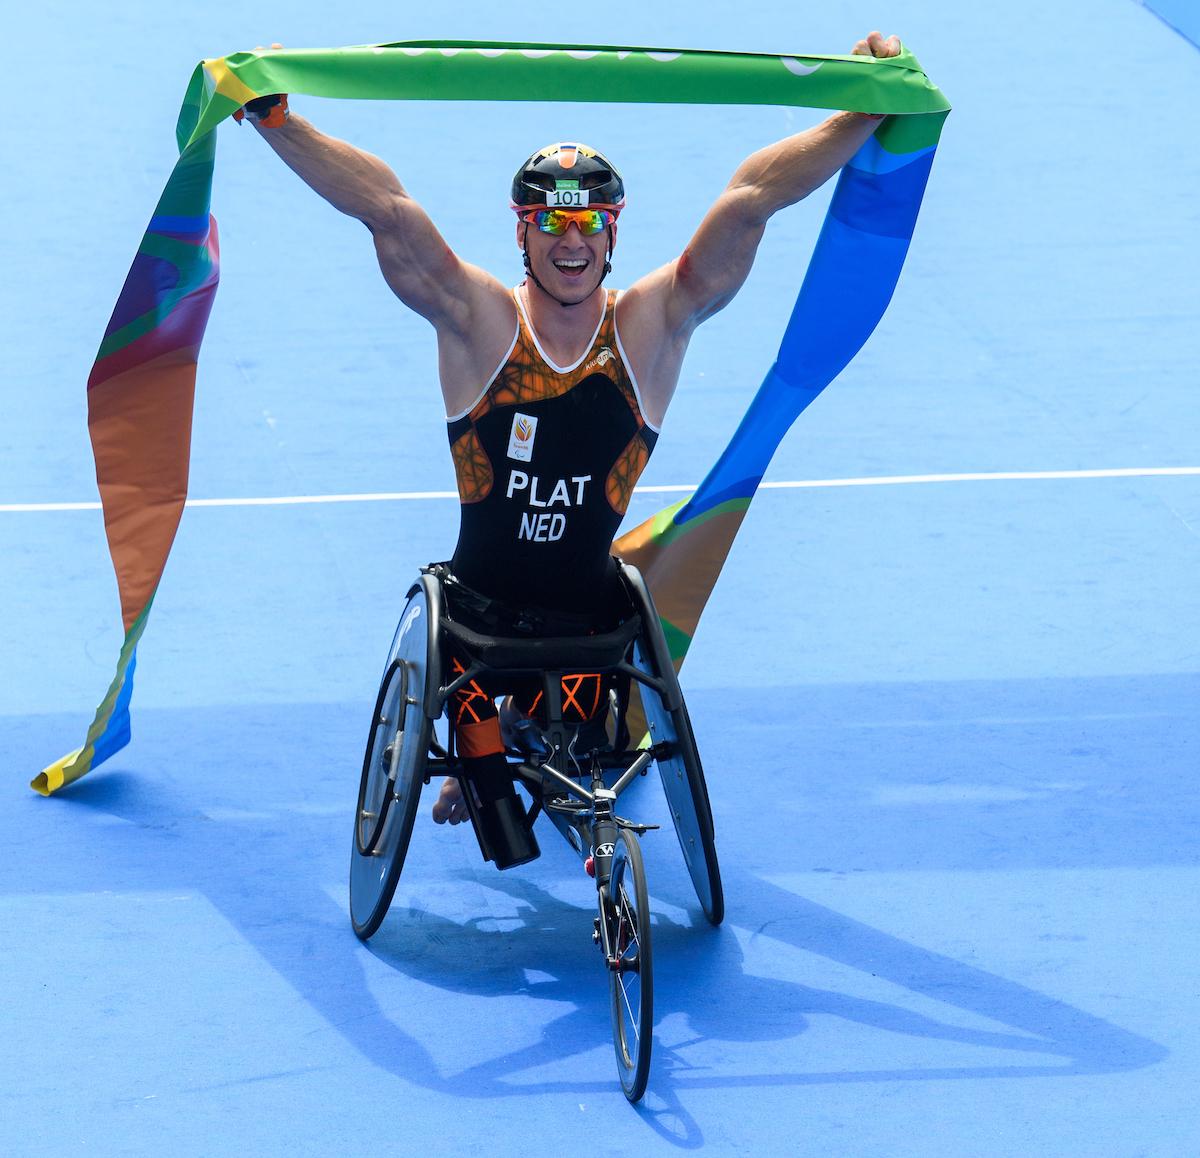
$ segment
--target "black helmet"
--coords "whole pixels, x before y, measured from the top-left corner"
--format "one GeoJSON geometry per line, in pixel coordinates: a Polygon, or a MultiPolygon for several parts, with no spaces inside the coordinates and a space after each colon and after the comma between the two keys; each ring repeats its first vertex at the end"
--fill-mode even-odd
{"type": "Polygon", "coordinates": [[[511,193],[512,206],[517,212],[530,207],[601,208],[619,213],[625,202],[623,181],[616,169],[601,153],[581,143],[554,143],[536,152],[522,165],[513,178],[511,193]]]}

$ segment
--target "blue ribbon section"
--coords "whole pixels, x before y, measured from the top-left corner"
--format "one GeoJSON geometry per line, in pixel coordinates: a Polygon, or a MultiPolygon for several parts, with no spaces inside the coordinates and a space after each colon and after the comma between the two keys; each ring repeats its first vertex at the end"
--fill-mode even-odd
{"type": "Polygon", "coordinates": [[[209,230],[209,215],[206,213],[199,216],[185,216],[157,214],[152,218],[147,228],[147,232],[160,233],[180,238],[202,241],[209,230]]]}
{"type": "Polygon", "coordinates": [[[842,171],[821,232],[774,363],[724,452],[689,501],[678,510],[672,522],[679,526],[733,498],[752,498],[779,444],[796,419],[853,359],[875,328],[891,300],[903,266],[933,160],[934,147],[901,156],[886,152],[871,138],[842,171]]]}
{"type": "Polygon", "coordinates": [[[129,743],[131,736],[131,724],[129,706],[133,690],[134,676],[136,665],[136,647],[125,672],[124,680],[105,730],[97,739],[94,746],[91,767],[96,767],[129,743]]]}

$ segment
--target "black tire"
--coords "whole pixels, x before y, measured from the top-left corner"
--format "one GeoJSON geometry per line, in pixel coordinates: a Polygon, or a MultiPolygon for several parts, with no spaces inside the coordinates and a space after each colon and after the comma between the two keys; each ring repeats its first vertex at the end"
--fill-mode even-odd
{"type": "Polygon", "coordinates": [[[424,694],[432,643],[428,605],[423,587],[413,587],[390,650],[370,727],[360,780],[351,853],[350,878],[350,915],[355,934],[364,941],[374,934],[384,919],[396,889],[409,845],[429,754],[432,723],[424,713],[424,694]]]}
{"type": "Polygon", "coordinates": [[[400,748],[393,738],[396,731],[389,714],[407,695],[410,670],[403,660],[396,659],[389,667],[380,685],[360,779],[355,829],[356,850],[360,856],[368,857],[374,854],[386,825],[395,796],[392,790],[400,748]]]}
{"type": "MultiPolygon", "coordinates": [[[[696,811],[695,832],[707,881],[707,904],[702,898],[702,909],[711,925],[718,926],[722,923],[725,912],[723,886],[715,841],[715,826],[707,785],[687,708],[685,702],[674,716],[680,738],[686,737],[684,756],[690,787],[690,797],[696,811]]],[[[677,836],[680,830],[676,819],[677,836]]]]}
{"type": "MultiPolygon", "coordinates": [[[[652,689],[641,684],[639,691],[652,745],[666,744],[668,754],[656,761],[671,815],[687,868],[703,912],[712,926],[720,925],[724,916],[724,900],[711,807],[699,754],[685,704],[672,711],[666,708],[660,696],[652,689]]],[[[635,662],[640,669],[654,675],[660,674],[639,643],[635,647],[635,662]]],[[[674,670],[661,677],[674,682],[674,670]]]]}
{"type": "Polygon", "coordinates": [[[613,1036],[619,1078],[625,1095],[631,1103],[639,1102],[645,1091],[649,1075],[653,1032],[653,972],[649,904],[643,861],[637,836],[623,829],[617,833],[606,905],[609,941],[615,960],[608,962],[613,1036]]]}

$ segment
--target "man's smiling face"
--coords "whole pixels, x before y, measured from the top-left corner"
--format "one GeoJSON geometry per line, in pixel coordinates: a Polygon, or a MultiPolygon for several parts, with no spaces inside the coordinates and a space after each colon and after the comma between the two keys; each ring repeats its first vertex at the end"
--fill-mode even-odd
{"type": "Polygon", "coordinates": [[[608,252],[610,228],[615,244],[616,225],[586,237],[573,222],[560,237],[544,233],[531,224],[518,221],[516,239],[527,251],[531,268],[537,279],[554,297],[569,304],[581,303],[594,292],[602,279],[608,252]]]}

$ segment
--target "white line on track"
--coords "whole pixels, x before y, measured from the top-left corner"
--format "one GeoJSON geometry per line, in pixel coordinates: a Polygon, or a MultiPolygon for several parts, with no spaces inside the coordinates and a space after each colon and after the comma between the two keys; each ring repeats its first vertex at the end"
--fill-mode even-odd
{"type": "MultiPolygon", "coordinates": [[[[1200,467],[1121,468],[1080,470],[938,474],[762,482],[760,490],[774,490],[914,485],[946,483],[1200,476],[1200,467]]],[[[232,498],[188,499],[186,505],[190,508],[313,505],[318,504],[450,500],[458,498],[457,491],[413,491],[399,492],[232,498]]],[[[0,513],[23,513],[101,510],[99,501],[89,502],[0,504],[0,513]]],[[[635,494],[689,494],[695,491],[697,483],[637,487],[635,494]]]]}

